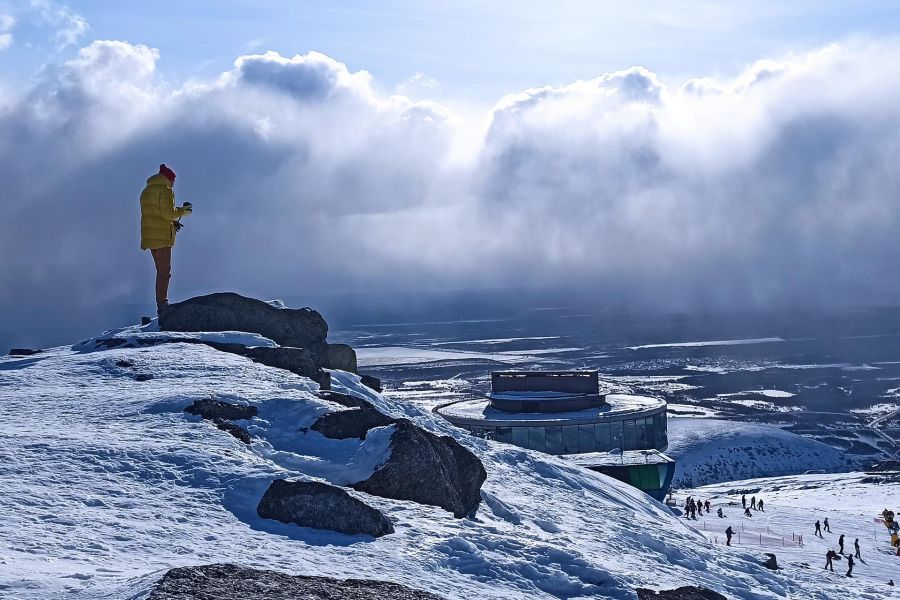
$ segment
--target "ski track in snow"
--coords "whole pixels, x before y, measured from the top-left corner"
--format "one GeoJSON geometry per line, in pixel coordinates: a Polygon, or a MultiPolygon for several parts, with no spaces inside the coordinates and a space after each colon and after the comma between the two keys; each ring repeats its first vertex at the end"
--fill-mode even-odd
{"type": "MultiPolygon", "coordinates": [[[[367,397],[383,411],[408,418],[437,433],[454,436],[480,456],[489,474],[476,518],[457,520],[441,509],[354,493],[395,520],[396,533],[377,540],[291,526],[257,518],[254,507],[271,480],[280,477],[318,478],[344,484],[368,475],[387,455],[388,428],[372,432],[366,440],[329,440],[315,432],[300,432],[323,413],[344,409],[313,396],[318,386],[307,379],[197,344],[167,344],[147,348],[81,352],[61,347],[27,358],[0,357],[0,400],[6,416],[0,424],[0,472],[4,519],[0,521],[0,596],[19,599],[80,598],[90,599],[141,598],[167,568],[220,561],[301,574],[387,579],[454,598],[573,598],[596,597],[635,600],[634,587],[670,588],[690,584],[708,586],[734,598],[829,598],[831,592],[810,573],[772,573],[759,565],[759,552],[723,551],[662,506],[632,487],[539,453],[473,438],[423,409],[387,399],[360,385],[356,376],[335,371],[332,388],[367,397]],[[257,437],[250,447],[182,410],[193,401],[207,397],[257,405],[260,416],[242,423],[257,437]],[[154,376],[150,381],[136,381],[135,372],[154,376]],[[116,366],[119,360],[133,361],[134,367],[116,366]]],[[[867,583],[853,581],[847,591],[864,598],[867,583]]]]}

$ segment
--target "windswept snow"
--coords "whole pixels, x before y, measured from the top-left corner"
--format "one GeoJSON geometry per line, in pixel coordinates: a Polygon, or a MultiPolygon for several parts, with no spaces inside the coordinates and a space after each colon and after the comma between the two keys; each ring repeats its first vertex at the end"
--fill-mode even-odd
{"type": "MultiPolygon", "coordinates": [[[[634,587],[669,588],[693,583],[718,590],[733,598],[827,598],[813,572],[773,573],[758,565],[758,552],[724,551],[707,542],[702,534],[636,489],[546,455],[472,437],[425,410],[388,399],[360,385],[356,376],[334,371],[332,388],[364,396],[390,415],[406,416],[432,431],[456,437],[480,456],[489,474],[476,518],[458,520],[439,508],[355,494],[393,518],[397,533],[377,539],[307,529],[259,519],[254,508],[271,479],[282,477],[315,478],[341,483],[365,476],[387,457],[390,427],[370,432],[366,440],[330,440],[305,429],[322,413],[343,408],[315,397],[316,385],[307,379],[202,345],[181,343],[83,353],[60,347],[28,358],[0,358],[0,403],[6,416],[0,423],[0,485],[4,491],[0,536],[0,594],[21,600],[137,598],[169,567],[223,561],[295,573],[387,579],[454,598],[609,598],[635,600],[634,587]],[[250,447],[182,411],[191,401],[208,397],[257,405],[260,415],[242,423],[256,438],[250,447]],[[149,381],[136,381],[134,371],[153,375],[149,381]]],[[[854,582],[860,594],[872,591],[854,582]]]]}
{"type": "Polygon", "coordinates": [[[785,340],[779,337],[770,337],[766,338],[739,339],[729,340],[722,340],[679,342],[654,344],[650,344],[627,347],[632,350],[667,348],[684,348],[714,346],[727,346],[784,342],[785,340]]]}
{"type": "Polygon", "coordinates": [[[834,472],[848,469],[851,465],[842,452],[825,444],[772,426],[704,418],[680,418],[669,420],[668,429],[669,444],[667,453],[677,461],[673,487],[694,487],[713,483],[758,477],[798,474],[809,471],[834,472]]]}
{"type": "Polygon", "coordinates": [[[98,336],[93,337],[73,345],[72,349],[78,351],[92,351],[98,349],[97,342],[101,340],[121,340],[121,344],[133,347],[158,343],[173,339],[184,340],[194,340],[198,342],[227,343],[248,346],[278,347],[277,343],[267,337],[254,333],[235,331],[203,332],[160,332],[157,319],[153,319],[148,325],[143,326],[135,325],[107,331],[98,336]]]}

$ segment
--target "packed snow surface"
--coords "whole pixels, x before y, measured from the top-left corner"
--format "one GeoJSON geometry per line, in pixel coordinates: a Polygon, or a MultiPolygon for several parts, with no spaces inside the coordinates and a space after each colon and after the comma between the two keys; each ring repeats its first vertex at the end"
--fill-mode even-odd
{"type": "Polygon", "coordinates": [[[772,426],[706,418],[677,418],[668,420],[668,434],[669,444],[666,453],[678,461],[672,485],[676,487],[694,487],[706,484],[765,476],[800,474],[808,471],[833,472],[850,469],[850,463],[841,451],[825,444],[772,426]]]}
{"type": "Polygon", "coordinates": [[[820,474],[758,479],[716,484],[689,490],[675,497],[680,506],[687,494],[711,502],[712,515],[701,516],[693,524],[724,551],[742,553],[751,549],[776,554],[779,564],[788,574],[808,572],[822,579],[827,591],[820,597],[846,600],[861,598],[900,598],[900,588],[886,585],[890,578],[900,585],[900,558],[890,546],[887,530],[879,520],[885,507],[900,514],[900,477],[859,473],[820,474]],[[824,571],[825,555],[829,549],[839,552],[839,536],[845,535],[843,560],[834,562],[834,572],[824,571]],[[743,516],[741,495],[750,503],[752,497],[764,500],[764,511],[751,510],[752,517],[743,516]],[[856,559],[851,579],[847,578],[847,554],[854,554],[854,541],[859,540],[861,561],[856,559]],[[814,521],[824,522],[827,517],[831,531],[823,531],[821,539],[815,535],[814,521]],[[724,531],[730,525],[736,533],[731,548],[724,547],[724,531]],[[721,507],[726,518],[718,519],[715,512],[721,507]]]}
{"type": "MultiPolygon", "coordinates": [[[[707,541],[703,534],[636,489],[546,455],[471,437],[426,410],[386,399],[359,384],[357,376],[333,372],[333,388],[369,398],[381,411],[413,419],[419,426],[453,436],[480,456],[488,473],[477,516],[458,520],[439,508],[352,493],[391,516],[397,533],[376,539],[301,528],[258,518],[254,507],[272,479],[291,477],[347,483],[370,474],[389,454],[390,427],[371,432],[366,440],[331,440],[305,429],[321,414],[344,408],[319,399],[310,380],[202,345],[179,343],[88,352],[59,347],[27,358],[0,357],[0,440],[0,486],[3,490],[0,526],[0,595],[18,600],[142,598],[164,570],[173,567],[222,561],[301,574],[387,579],[454,598],[610,598],[635,600],[634,587],[670,588],[691,583],[719,590],[731,598],[827,598],[831,592],[814,570],[775,574],[759,565],[760,552],[721,548],[707,541]],[[240,422],[255,438],[249,446],[182,410],[193,401],[209,397],[258,407],[258,417],[240,422]],[[148,381],[135,378],[137,372],[153,376],[148,381]]],[[[862,581],[845,584],[858,597],[869,597],[862,581]]]]}

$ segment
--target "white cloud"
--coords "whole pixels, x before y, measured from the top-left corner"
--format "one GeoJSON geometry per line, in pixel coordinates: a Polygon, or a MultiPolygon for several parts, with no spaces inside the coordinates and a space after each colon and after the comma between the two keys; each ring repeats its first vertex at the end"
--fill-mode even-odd
{"type": "Polygon", "coordinates": [[[0,51],[9,48],[13,43],[13,38],[12,31],[17,21],[10,15],[0,14],[0,51]]]}
{"type": "Polygon", "coordinates": [[[91,29],[85,18],[71,10],[68,6],[48,0],[31,0],[31,7],[38,12],[41,19],[48,25],[54,28],[54,41],[60,49],[78,43],[81,37],[91,29]]]}
{"type": "Polygon", "coordinates": [[[442,105],[377,93],[370,76],[317,52],[288,58],[272,53],[242,57],[219,79],[169,89],[155,71],[159,53],[145,46],[101,40],[83,49],[76,58],[46,71],[36,85],[0,111],[0,157],[7,187],[21,191],[12,202],[0,203],[0,255],[18,257],[0,265],[0,312],[41,304],[70,315],[72,306],[149,297],[149,259],[137,250],[137,194],[156,165],[165,161],[179,172],[178,195],[197,207],[177,245],[174,297],[220,289],[238,289],[264,296],[299,292],[421,287],[583,283],[605,304],[670,308],[845,304],[900,301],[900,280],[894,275],[900,217],[900,173],[895,166],[900,152],[899,45],[893,41],[845,44],[757,63],[732,80],[701,79],[668,88],[652,71],[638,67],[563,86],[528,90],[500,99],[480,140],[465,161],[451,160],[457,138],[470,135],[469,127],[442,105]]]}

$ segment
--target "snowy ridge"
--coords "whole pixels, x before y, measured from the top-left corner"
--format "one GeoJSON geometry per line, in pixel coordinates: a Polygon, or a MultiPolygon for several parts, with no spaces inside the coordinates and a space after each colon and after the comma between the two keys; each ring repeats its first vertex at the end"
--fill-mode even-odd
{"type": "Polygon", "coordinates": [[[667,453],[678,461],[672,487],[693,487],[726,481],[765,477],[799,474],[810,471],[823,472],[836,472],[850,470],[851,464],[841,451],[825,444],[772,426],[704,418],[670,418],[668,422],[669,442],[667,453]]]}
{"type": "Polygon", "coordinates": [[[166,568],[210,562],[227,562],[294,573],[387,579],[454,598],[565,598],[598,597],[635,600],[634,587],[668,588],[690,584],[706,586],[734,598],[823,598],[813,577],[789,577],[762,569],[755,553],[723,553],[661,505],[632,487],[539,453],[474,438],[421,408],[391,401],[360,385],[356,376],[335,371],[333,388],[364,396],[390,415],[407,417],[432,431],[453,436],[480,456],[488,473],[477,518],[457,520],[441,509],[365,495],[366,501],[393,518],[397,532],[377,540],[297,527],[257,518],[254,507],[272,478],[291,477],[346,481],[365,475],[386,457],[389,429],[371,432],[366,440],[329,440],[315,432],[300,432],[323,413],[342,408],[314,396],[318,386],[310,380],[201,345],[180,343],[84,353],[60,347],[29,358],[0,358],[0,401],[9,417],[0,422],[0,485],[5,491],[5,518],[0,521],[0,592],[14,598],[140,598],[166,568]],[[193,401],[206,397],[258,406],[259,416],[243,423],[257,439],[249,446],[181,411],[193,401]],[[146,382],[133,377],[137,370],[154,376],[146,382]]]}

